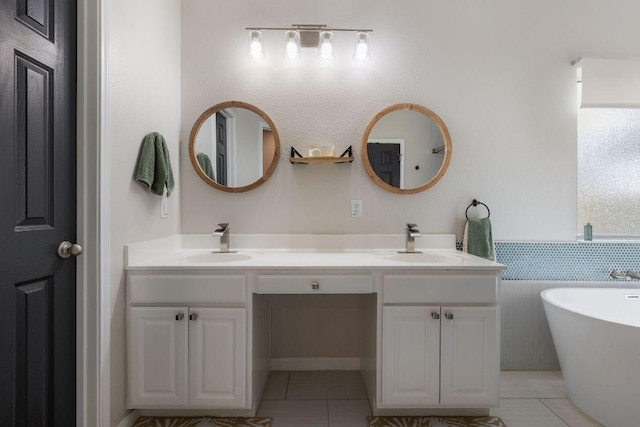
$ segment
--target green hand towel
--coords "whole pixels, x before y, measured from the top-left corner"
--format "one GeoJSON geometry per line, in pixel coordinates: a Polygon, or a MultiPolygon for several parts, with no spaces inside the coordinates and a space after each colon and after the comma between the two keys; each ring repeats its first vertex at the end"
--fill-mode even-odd
{"type": "Polygon", "coordinates": [[[215,181],[215,175],[212,166],[211,161],[208,155],[204,153],[198,153],[196,156],[199,165],[201,169],[211,180],[215,181]]]}
{"type": "Polygon", "coordinates": [[[476,219],[477,218],[468,219],[465,228],[463,245],[466,252],[491,260],[495,260],[495,253],[494,244],[492,236],[492,232],[491,223],[488,217],[476,219]]]}
{"type": "Polygon", "coordinates": [[[174,188],[174,181],[169,154],[164,137],[156,131],[145,136],[141,145],[139,155],[136,171],[136,180],[146,186],[151,193],[162,196],[166,186],[168,198],[174,188]]]}

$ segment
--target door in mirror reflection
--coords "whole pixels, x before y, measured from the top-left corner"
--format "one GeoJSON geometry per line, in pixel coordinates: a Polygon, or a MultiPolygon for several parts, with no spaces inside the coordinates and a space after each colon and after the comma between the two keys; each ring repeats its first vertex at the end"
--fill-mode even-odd
{"type": "Polygon", "coordinates": [[[243,187],[256,181],[264,175],[265,165],[270,165],[273,160],[274,150],[274,143],[273,134],[267,123],[254,112],[240,108],[228,108],[215,113],[204,122],[197,137],[195,146],[196,154],[200,158],[207,156],[211,162],[212,167],[210,171],[205,165],[204,171],[206,175],[220,185],[231,187],[243,187]]]}
{"type": "Polygon", "coordinates": [[[404,165],[402,161],[401,151],[400,147],[403,140],[369,139],[368,146],[368,158],[372,168],[378,177],[388,185],[399,188],[404,188],[404,165]]]}
{"type": "Polygon", "coordinates": [[[203,113],[195,124],[191,135],[189,152],[193,166],[200,177],[211,186],[228,192],[243,192],[256,187],[268,178],[274,169],[279,157],[279,139],[272,121],[260,110],[249,104],[232,101],[214,106],[203,113]]]}
{"type": "Polygon", "coordinates": [[[437,115],[425,107],[413,104],[398,104],[381,111],[371,122],[365,133],[362,146],[363,162],[368,173],[377,184],[392,192],[409,194],[423,191],[432,186],[443,176],[449,164],[451,153],[451,144],[449,135],[445,125],[437,115]]]}

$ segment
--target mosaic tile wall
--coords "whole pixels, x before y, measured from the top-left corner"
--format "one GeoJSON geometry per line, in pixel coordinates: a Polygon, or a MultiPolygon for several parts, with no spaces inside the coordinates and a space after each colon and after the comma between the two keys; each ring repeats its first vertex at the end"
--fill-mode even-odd
{"type": "MultiPolygon", "coordinates": [[[[630,269],[640,273],[640,243],[559,242],[517,242],[499,241],[495,243],[498,262],[507,265],[507,269],[502,272],[502,280],[580,281],[624,281],[619,279],[610,278],[611,271],[616,269],[623,273],[630,269]]],[[[457,249],[462,250],[462,244],[458,241],[457,249]]]]}
{"type": "Polygon", "coordinates": [[[640,243],[558,242],[496,242],[496,249],[497,261],[509,267],[501,273],[504,280],[539,280],[578,281],[623,281],[611,278],[610,274],[615,268],[623,273],[630,269],[640,273],[640,243]]]}

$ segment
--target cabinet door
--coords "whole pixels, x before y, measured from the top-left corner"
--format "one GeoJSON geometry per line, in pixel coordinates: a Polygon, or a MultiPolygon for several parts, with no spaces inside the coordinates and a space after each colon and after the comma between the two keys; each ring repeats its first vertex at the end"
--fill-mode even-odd
{"type": "Polygon", "coordinates": [[[173,407],[186,405],[187,401],[187,309],[183,307],[135,307],[130,309],[129,366],[129,406],[133,408],[146,407],[169,406],[173,407]]]}
{"type": "Polygon", "coordinates": [[[439,374],[440,308],[436,306],[406,307],[385,307],[383,308],[382,361],[382,400],[383,406],[405,407],[425,407],[439,405],[439,374]]]}
{"type": "Polygon", "coordinates": [[[189,405],[195,407],[213,407],[242,408],[246,406],[246,308],[190,308],[189,345],[190,382],[189,391],[189,405]]]}
{"type": "Polygon", "coordinates": [[[499,362],[498,313],[497,307],[442,307],[441,342],[441,404],[452,406],[493,406],[498,404],[499,362]]]}

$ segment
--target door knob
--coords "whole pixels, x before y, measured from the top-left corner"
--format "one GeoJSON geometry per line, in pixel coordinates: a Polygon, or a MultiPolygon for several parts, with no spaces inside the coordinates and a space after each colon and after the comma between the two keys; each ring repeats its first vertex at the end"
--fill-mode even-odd
{"type": "Polygon", "coordinates": [[[63,241],[59,246],[57,252],[60,257],[65,259],[70,257],[71,255],[76,256],[83,254],[83,247],[78,244],[73,244],[68,241],[63,241]]]}

